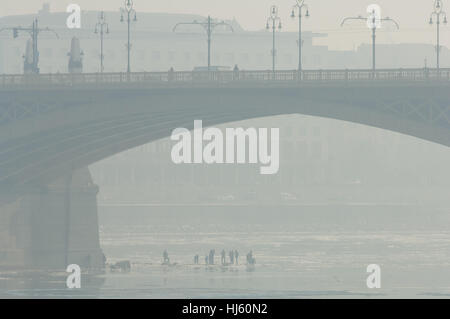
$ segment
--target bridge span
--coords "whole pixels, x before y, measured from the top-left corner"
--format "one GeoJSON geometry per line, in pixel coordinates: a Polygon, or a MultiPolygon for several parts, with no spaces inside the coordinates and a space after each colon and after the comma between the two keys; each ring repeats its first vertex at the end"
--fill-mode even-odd
{"type": "MultiPolygon", "coordinates": [[[[254,118],[288,114],[301,114],[342,120],[376,127],[410,135],[450,147],[450,69],[410,69],[406,70],[342,70],[288,71],[174,72],[144,73],[9,75],[0,75],[0,201],[12,204],[23,196],[38,195],[41,201],[48,195],[49,185],[67,185],[63,193],[70,192],[71,183],[78,174],[83,176],[81,184],[92,190],[92,182],[86,172],[73,174],[93,163],[123,151],[170,135],[172,130],[178,127],[192,128],[194,120],[202,120],[205,126],[254,118]]],[[[66,210],[66,218],[55,224],[70,229],[66,221],[75,214],[66,210]]],[[[63,197],[61,207],[67,206],[67,196],[63,197]]],[[[98,242],[98,233],[90,236],[98,242]]],[[[80,184],[72,185],[79,190],[80,184]]],[[[66,247],[60,248],[67,252],[67,236],[66,247]]],[[[90,210],[95,216],[97,210],[90,210]]]]}
{"type": "Polygon", "coordinates": [[[285,86],[290,85],[302,86],[321,85],[351,85],[372,86],[386,84],[387,81],[396,86],[415,85],[426,83],[450,82],[450,69],[436,69],[422,68],[420,69],[379,69],[375,71],[370,69],[362,70],[351,70],[347,69],[341,70],[305,70],[300,72],[295,70],[273,71],[249,71],[245,70],[225,71],[186,71],[115,73],[106,73],[36,74],[22,75],[18,74],[10,75],[6,74],[0,75],[0,89],[17,88],[36,88],[86,86],[94,87],[103,86],[142,86],[146,87],[169,86],[180,86],[189,87],[203,85],[215,86],[220,85],[250,86],[273,85],[285,86]]]}
{"type": "Polygon", "coordinates": [[[26,76],[3,75],[0,79],[0,186],[9,189],[48,182],[70,170],[80,168],[124,150],[167,136],[177,127],[191,127],[194,119],[201,119],[207,125],[267,116],[295,113],[344,120],[394,131],[450,146],[450,69],[438,70],[421,69],[417,70],[357,70],[304,71],[301,76],[295,71],[188,72],[93,74],[50,74],[26,76]]]}

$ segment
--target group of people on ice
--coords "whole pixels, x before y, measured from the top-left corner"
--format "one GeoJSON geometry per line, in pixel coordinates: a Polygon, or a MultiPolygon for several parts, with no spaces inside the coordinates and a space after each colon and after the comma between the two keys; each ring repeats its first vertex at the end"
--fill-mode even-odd
{"type": "MultiPolygon", "coordinates": [[[[239,264],[239,252],[236,250],[231,250],[227,253],[224,248],[220,253],[221,260],[221,264],[224,265],[235,265],[239,264]],[[227,260],[227,256],[228,254],[228,258],[227,260]]],[[[215,258],[215,251],[213,248],[205,257],[205,264],[208,265],[214,265],[215,263],[214,256],[215,258]]],[[[251,250],[247,255],[247,264],[253,265],[257,262],[256,261],[252,254],[251,250]]],[[[199,264],[199,255],[194,256],[194,264],[199,264]]]]}
{"type": "MultiPolygon", "coordinates": [[[[224,265],[229,265],[238,264],[239,252],[236,250],[230,250],[228,254],[229,258],[229,260],[227,263],[227,254],[225,250],[223,249],[221,253],[221,264],[224,265]]],[[[211,249],[207,255],[205,257],[205,264],[207,265],[211,265],[215,264],[215,259],[214,261],[215,254],[215,250],[211,249]]],[[[197,256],[194,256],[194,264],[199,264],[199,255],[195,255],[197,256]]]]}
{"type": "Polygon", "coordinates": [[[228,255],[229,257],[229,262],[227,263],[226,257],[226,253],[224,249],[223,249],[221,253],[221,264],[224,265],[231,264],[229,265],[238,264],[239,252],[236,250],[232,251],[234,250],[229,251],[228,255]]]}
{"type": "MultiPolygon", "coordinates": [[[[239,262],[239,252],[236,250],[230,250],[228,253],[228,261],[227,258],[227,254],[224,248],[221,252],[221,265],[237,265],[239,262]]],[[[215,265],[215,250],[211,249],[207,255],[206,255],[204,260],[206,265],[215,265]]],[[[246,256],[248,266],[249,265],[253,265],[257,262],[253,256],[252,250],[246,256]]],[[[164,250],[163,255],[163,264],[170,264],[169,256],[167,250],[164,250]]],[[[194,256],[194,264],[198,265],[200,263],[199,259],[200,257],[198,254],[194,256]]]]}

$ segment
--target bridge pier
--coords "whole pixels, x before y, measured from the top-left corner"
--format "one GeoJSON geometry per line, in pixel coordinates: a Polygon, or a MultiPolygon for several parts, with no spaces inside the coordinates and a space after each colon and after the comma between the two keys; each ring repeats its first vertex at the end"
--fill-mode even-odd
{"type": "Polygon", "coordinates": [[[98,187],[93,183],[89,170],[85,168],[76,171],[48,185],[36,186],[31,192],[11,203],[0,207],[0,267],[14,269],[64,269],[70,264],[79,264],[83,269],[94,268],[100,268],[104,267],[103,256],[99,241],[97,207],[97,199],[98,187]]]}

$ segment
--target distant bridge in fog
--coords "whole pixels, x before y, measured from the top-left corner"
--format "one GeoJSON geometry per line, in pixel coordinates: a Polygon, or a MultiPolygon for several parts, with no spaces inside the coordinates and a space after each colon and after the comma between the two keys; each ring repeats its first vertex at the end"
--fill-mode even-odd
{"type": "MultiPolygon", "coordinates": [[[[174,72],[142,73],[0,75],[0,203],[7,203],[24,196],[32,198],[18,206],[25,219],[5,217],[4,225],[16,225],[10,238],[27,238],[30,228],[33,236],[25,248],[19,247],[17,255],[31,258],[33,263],[47,263],[54,256],[60,266],[64,264],[59,256],[66,254],[66,261],[85,259],[88,250],[100,260],[95,208],[87,209],[75,203],[71,188],[74,184],[79,192],[91,189],[90,197],[93,201],[96,194],[87,172],[72,180],[72,173],[93,163],[126,150],[170,135],[172,130],[179,127],[192,128],[194,120],[203,120],[204,126],[217,125],[222,123],[287,114],[301,114],[329,118],[367,125],[410,135],[450,147],[450,69],[404,69],[400,70],[347,70],[283,71],[174,72]],[[76,252],[67,253],[79,238],[94,238],[78,244],[76,252]],[[87,221],[89,216],[89,225],[72,222],[77,216],[87,221]],[[48,243],[65,243],[64,247],[50,247],[48,243]],[[54,181],[62,180],[54,192],[54,181]],[[83,235],[69,240],[70,234],[83,235]]],[[[11,257],[4,257],[9,264],[17,261],[11,257]]]]}

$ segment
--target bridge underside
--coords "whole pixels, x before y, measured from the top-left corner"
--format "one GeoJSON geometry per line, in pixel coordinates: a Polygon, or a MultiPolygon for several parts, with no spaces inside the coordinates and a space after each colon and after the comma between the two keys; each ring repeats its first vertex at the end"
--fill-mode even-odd
{"type": "Polygon", "coordinates": [[[204,126],[208,126],[260,117],[288,114],[301,114],[342,120],[376,127],[410,135],[450,147],[450,95],[448,86],[433,86],[395,87],[387,86],[367,87],[299,87],[283,88],[270,86],[254,88],[171,88],[145,89],[141,88],[38,90],[0,92],[0,203],[9,205],[0,207],[2,219],[7,219],[3,231],[16,229],[18,234],[26,234],[29,226],[27,240],[8,233],[9,249],[0,249],[0,266],[2,259],[24,264],[30,263],[39,264],[52,259],[52,252],[43,253],[42,246],[56,253],[51,264],[67,264],[71,259],[83,264],[89,259],[96,265],[101,264],[98,238],[96,204],[92,191],[95,187],[84,172],[85,180],[75,186],[75,197],[84,199],[78,207],[71,207],[70,194],[64,185],[73,172],[100,160],[126,150],[170,135],[172,130],[179,127],[192,128],[194,120],[203,120],[204,126]],[[68,220],[79,220],[79,215],[92,222],[90,228],[81,222],[73,232],[82,237],[90,238],[90,243],[78,244],[80,253],[69,253],[68,243],[77,241],[71,238],[68,220]],[[50,229],[63,229],[52,236],[40,236],[50,229]],[[13,223],[16,219],[29,221],[13,223]]]}
{"type": "Polygon", "coordinates": [[[450,147],[450,94],[447,86],[429,87],[388,87],[340,87],[280,88],[274,87],[252,88],[183,88],[92,90],[88,89],[48,91],[3,92],[0,106],[3,115],[0,119],[0,187],[6,192],[20,193],[30,187],[45,184],[67,173],[133,147],[170,135],[172,130],[178,127],[192,128],[194,119],[202,119],[205,126],[253,118],[287,114],[302,114],[330,118],[368,125],[410,135],[450,147]]]}

